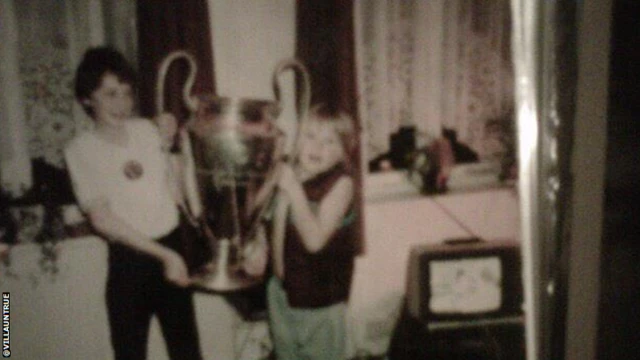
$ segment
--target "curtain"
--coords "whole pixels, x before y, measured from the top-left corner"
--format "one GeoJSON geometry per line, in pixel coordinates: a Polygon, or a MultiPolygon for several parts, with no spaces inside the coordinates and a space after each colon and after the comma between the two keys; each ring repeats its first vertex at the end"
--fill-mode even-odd
{"type": "Polygon", "coordinates": [[[488,154],[486,124],[493,119],[508,116],[513,102],[509,42],[509,0],[409,0],[403,1],[377,0],[369,2],[356,2],[355,16],[358,86],[360,90],[360,113],[365,129],[367,159],[372,159],[390,151],[390,136],[403,127],[414,127],[419,135],[418,144],[440,136],[444,128],[456,131],[458,139],[472,148],[481,156],[488,154]]]}
{"type": "MultiPolygon", "coordinates": [[[[152,117],[156,115],[155,97],[157,85],[158,67],[162,60],[174,50],[186,50],[195,57],[197,64],[197,75],[193,90],[193,94],[214,92],[213,62],[207,0],[166,1],[144,0],[138,0],[137,5],[139,88],[140,111],[143,116],[152,117]]],[[[164,109],[171,112],[182,122],[190,115],[182,99],[182,91],[189,69],[184,61],[176,61],[168,71],[165,81],[165,100],[164,109]]]]}
{"type": "Polygon", "coordinates": [[[4,62],[0,69],[0,88],[4,90],[0,95],[0,146],[0,174],[1,184],[0,189],[14,197],[22,195],[25,189],[31,186],[31,178],[30,161],[26,140],[26,130],[21,86],[19,76],[19,59],[18,55],[19,49],[17,31],[17,22],[13,2],[12,0],[0,2],[0,53],[4,62]]]}
{"type": "Polygon", "coordinates": [[[297,33],[296,56],[305,63],[310,73],[312,81],[312,103],[322,102],[333,108],[339,108],[347,112],[356,120],[357,110],[355,72],[355,63],[353,25],[353,5],[351,1],[341,1],[337,0],[323,1],[302,0],[297,2],[297,33]]]}
{"type": "Polygon", "coordinates": [[[69,200],[70,190],[68,186],[59,187],[65,182],[62,150],[66,144],[80,129],[89,126],[89,122],[75,103],[72,86],[75,67],[85,49],[89,46],[104,43],[104,31],[102,17],[102,0],[44,0],[24,1],[8,0],[2,2],[0,13],[2,17],[1,53],[3,61],[0,125],[2,129],[0,153],[2,187],[11,191],[14,196],[20,196],[33,187],[37,202],[40,188],[45,187],[50,190],[63,192],[58,194],[64,202],[69,200]]]}
{"type": "Polygon", "coordinates": [[[472,148],[483,159],[492,160],[501,156],[503,150],[499,139],[513,121],[512,115],[514,99],[510,44],[510,17],[509,0],[481,0],[467,1],[457,0],[444,9],[447,21],[446,34],[446,45],[452,49],[446,59],[450,73],[446,72],[447,89],[444,126],[457,132],[459,140],[472,148]],[[456,24],[455,29],[449,24],[456,24]]]}

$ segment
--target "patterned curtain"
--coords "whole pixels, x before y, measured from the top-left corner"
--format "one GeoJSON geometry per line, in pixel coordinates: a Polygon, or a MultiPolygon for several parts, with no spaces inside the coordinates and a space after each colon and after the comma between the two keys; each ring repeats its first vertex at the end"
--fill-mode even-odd
{"type": "Polygon", "coordinates": [[[415,127],[420,135],[419,143],[441,136],[443,128],[455,130],[459,140],[474,149],[482,158],[491,154],[488,125],[493,119],[509,116],[513,102],[509,42],[509,0],[409,0],[403,1],[377,0],[369,2],[356,2],[355,17],[357,68],[360,102],[360,113],[365,128],[367,157],[372,159],[390,150],[390,136],[402,127],[415,127]]]}
{"type": "Polygon", "coordinates": [[[30,161],[26,139],[26,129],[22,91],[19,74],[19,39],[17,35],[17,21],[13,1],[2,1],[0,5],[0,53],[3,63],[0,67],[0,87],[2,91],[0,95],[0,146],[0,190],[9,194],[13,197],[17,197],[23,194],[32,184],[31,177],[30,161]]]}
{"type": "Polygon", "coordinates": [[[510,47],[510,19],[509,0],[483,0],[463,1],[451,1],[446,10],[447,23],[445,41],[451,52],[447,53],[446,63],[449,67],[446,72],[447,90],[445,101],[445,121],[442,126],[455,130],[460,141],[468,145],[477,152],[481,159],[489,160],[499,158],[503,152],[501,140],[504,132],[511,128],[514,99],[512,69],[510,47]],[[455,24],[455,29],[452,28],[451,24],[455,24]]]}
{"type": "MultiPolygon", "coordinates": [[[[87,47],[104,43],[104,29],[103,8],[108,8],[108,0],[32,0],[28,1],[6,0],[2,3],[2,55],[3,63],[0,125],[3,133],[1,153],[3,188],[11,190],[14,196],[22,195],[33,186],[35,200],[41,200],[38,187],[44,186],[57,189],[58,183],[65,180],[62,149],[77,131],[91,124],[75,102],[73,92],[73,80],[75,67],[87,47]]],[[[69,194],[60,194],[64,202],[69,194]]]]}

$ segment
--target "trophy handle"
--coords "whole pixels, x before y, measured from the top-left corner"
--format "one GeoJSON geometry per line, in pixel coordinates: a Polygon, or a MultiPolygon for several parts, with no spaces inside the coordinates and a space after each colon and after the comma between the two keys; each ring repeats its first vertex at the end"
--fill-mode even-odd
{"type": "Polygon", "coordinates": [[[273,75],[272,81],[274,93],[279,106],[282,107],[281,94],[280,88],[279,75],[286,70],[292,69],[302,76],[302,91],[301,98],[297,112],[297,117],[299,122],[306,118],[310,106],[311,94],[311,84],[310,75],[305,65],[295,58],[289,58],[280,61],[276,66],[273,75]]]}
{"type": "Polygon", "coordinates": [[[156,98],[156,114],[161,114],[164,110],[164,88],[166,75],[172,62],[180,58],[182,58],[186,60],[189,66],[189,73],[183,89],[183,99],[188,109],[193,113],[197,112],[198,103],[197,98],[191,95],[192,88],[194,84],[197,71],[197,66],[195,58],[187,52],[182,50],[172,52],[166,57],[162,61],[159,68],[156,98]]]}

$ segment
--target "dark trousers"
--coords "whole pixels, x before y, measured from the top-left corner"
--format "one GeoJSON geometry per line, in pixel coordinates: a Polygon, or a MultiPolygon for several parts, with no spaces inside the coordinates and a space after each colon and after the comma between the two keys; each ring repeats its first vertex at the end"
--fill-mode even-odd
{"type": "MultiPolygon", "coordinates": [[[[116,360],[146,360],[149,330],[151,318],[155,314],[159,321],[170,359],[175,360],[202,360],[196,322],[192,294],[190,290],[174,286],[164,281],[163,265],[151,257],[138,253],[118,244],[111,244],[109,250],[109,271],[106,292],[106,297],[112,345],[116,360]]],[[[178,231],[174,232],[159,240],[161,244],[177,250],[181,239],[178,231]]]]}

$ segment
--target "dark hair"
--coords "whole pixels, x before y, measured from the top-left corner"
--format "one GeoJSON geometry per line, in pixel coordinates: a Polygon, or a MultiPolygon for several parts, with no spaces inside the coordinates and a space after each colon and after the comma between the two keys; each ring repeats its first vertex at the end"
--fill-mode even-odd
{"type": "Polygon", "coordinates": [[[93,111],[91,107],[82,103],[82,100],[90,98],[91,94],[100,86],[103,78],[106,73],[112,73],[122,82],[130,84],[135,89],[136,75],[135,70],[121,53],[114,49],[109,47],[96,47],[86,51],[76,71],[75,84],[75,97],[80,103],[87,114],[93,117],[93,111]]]}

